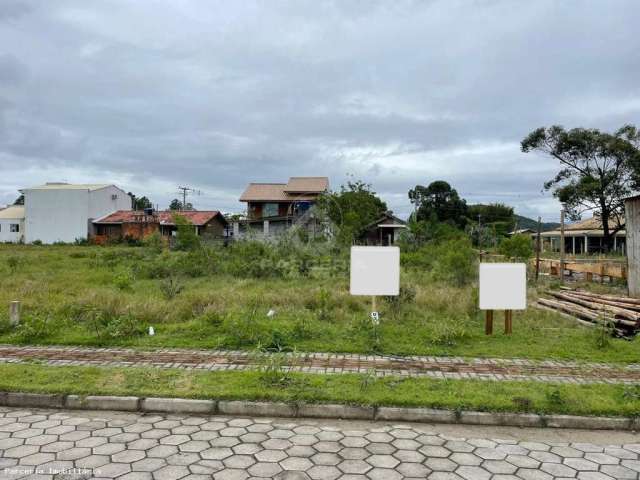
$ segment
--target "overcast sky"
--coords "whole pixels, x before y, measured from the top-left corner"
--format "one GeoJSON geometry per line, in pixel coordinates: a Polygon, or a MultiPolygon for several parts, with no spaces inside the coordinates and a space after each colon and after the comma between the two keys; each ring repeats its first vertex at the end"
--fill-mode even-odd
{"type": "Polygon", "coordinates": [[[191,199],[197,209],[243,210],[237,199],[250,181],[286,181],[289,176],[327,175],[335,189],[351,174],[370,183],[396,213],[405,217],[411,209],[407,189],[439,179],[447,180],[470,202],[506,202],[522,215],[556,221],[560,207],[549,194],[541,193],[542,184],[559,169],[554,160],[520,152],[519,142],[531,129],[555,123],[612,130],[626,123],[640,123],[640,1],[569,1],[471,1],[251,1],[123,0],[32,1],[2,0],[0,4],[0,204],[14,201],[18,188],[50,181],[115,183],[166,207],[182,184],[202,190],[202,195],[191,199]]]}

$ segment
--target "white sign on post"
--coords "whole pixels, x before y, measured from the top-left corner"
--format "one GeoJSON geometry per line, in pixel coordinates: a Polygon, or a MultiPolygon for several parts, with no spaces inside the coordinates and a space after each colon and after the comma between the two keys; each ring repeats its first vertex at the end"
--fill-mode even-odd
{"type": "Polygon", "coordinates": [[[479,278],[480,283],[479,292],[479,302],[481,310],[522,310],[526,309],[526,265],[523,263],[480,263],[479,278]]]}
{"type": "Polygon", "coordinates": [[[399,294],[400,272],[400,251],[398,247],[374,247],[356,246],[351,248],[350,281],[350,291],[351,295],[382,296],[391,296],[399,294]]]}

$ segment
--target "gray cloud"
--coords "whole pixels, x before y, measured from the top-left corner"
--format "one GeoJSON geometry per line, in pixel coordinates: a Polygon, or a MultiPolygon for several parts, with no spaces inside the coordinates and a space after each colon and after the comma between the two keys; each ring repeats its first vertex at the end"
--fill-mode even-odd
{"type": "Polygon", "coordinates": [[[206,192],[194,200],[197,207],[239,211],[243,207],[237,200],[247,181],[282,181],[291,175],[329,175],[335,188],[351,173],[370,182],[400,215],[411,211],[405,194],[413,185],[442,178],[451,182],[469,201],[504,201],[525,215],[557,218],[558,205],[539,189],[558,167],[552,160],[519,153],[518,142],[533,128],[554,123],[612,129],[629,122],[638,123],[640,100],[637,24],[640,6],[631,0],[595,3],[536,1],[328,2],[93,1],[65,0],[57,2],[2,2],[0,11],[0,203],[13,200],[19,187],[49,180],[114,181],[163,205],[174,196],[177,184],[190,184],[206,192]]]}

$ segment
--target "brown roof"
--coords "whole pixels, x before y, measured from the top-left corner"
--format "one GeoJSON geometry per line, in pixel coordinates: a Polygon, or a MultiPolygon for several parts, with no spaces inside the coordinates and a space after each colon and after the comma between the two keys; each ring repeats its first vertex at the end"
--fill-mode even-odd
{"type": "Polygon", "coordinates": [[[321,193],[327,191],[329,187],[328,177],[290,177],[284,191],[290,193],[321,193]]]}
{"type": "MultiPolygon", "coordinates": [[[[565,225],[565,232],[570,233],[570,232],[579,233],[597,232],[603,230],[602,226],[602,222],[599,216],[594,216],[590,218],[565,225]]],[[[560,236],[560,229],[556,227],[556,229],[542,233],[543,236],[560,236]]],[[[618,227],[618,223],[614,217],[611,217],[609,221],[609,228],[614,229],[618,227]]],[[[622,219],[623,223],[624,219],[622,219]]]]}
{"type": "Polygon", "coordinates": [[[246,202],[251,201],[267,201],[271,202],[284,201],[294,201],[315,200],[319,194],[328,189],[328,177],[290,177],[288,184],[280,183],[250,183],[240,197],[240,201],[246,202]]]}
{"type": "MultiPolygon", "coordinates": [[[[206,224],[216,217],[226,224],[227,222],[223,215],[218,211],[156,211],[153,215],[157,218],[157,222],[163,225],[175,225],[174,220],[174,215],[179,215],[185,217],[194,225],[201,226],[206,224]]],[[[130,211],[120,210],[93,221],[94,224],[111,224],[134,223],[142,222],[144,219],[149,217],[142,211],[130,211]]],[[[147,222],[150,220],[144,220],[147,222]]]]}

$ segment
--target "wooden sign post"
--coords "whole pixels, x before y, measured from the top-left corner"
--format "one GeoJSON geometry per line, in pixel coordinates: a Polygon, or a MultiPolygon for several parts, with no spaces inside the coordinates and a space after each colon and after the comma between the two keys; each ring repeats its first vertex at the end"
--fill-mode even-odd
{"type": "Polygon", "coordinates": [[[487,310],[486,312],[485,325],[485,334],[488,335],[492,335],[493,333],[493,310],[487,310]]]}
{"type": "Polygon", "coordinates": [[[513,330],[513,310],[522,310],[526,308],[526,263],[481,263],[479,272],[480,286],[479,302],[481,310],[485,310],[485,335],[493,335],[494,310],[504,310],[505,320],[504,331],[505,335],[511,335],[513,330]]]}

